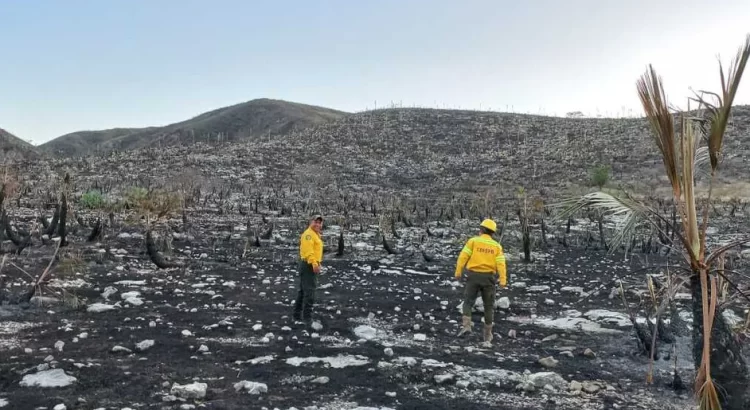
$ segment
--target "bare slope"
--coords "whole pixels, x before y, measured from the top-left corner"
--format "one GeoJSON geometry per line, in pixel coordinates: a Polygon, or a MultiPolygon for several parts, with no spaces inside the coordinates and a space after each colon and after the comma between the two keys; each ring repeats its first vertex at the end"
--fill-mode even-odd
{"type": "MultiPolygon", "coordinates": [[[[611,165],[613,181],[641,186],[647,181],[658,182],[664,172],[646,119],[579,119],[485,112],[421,109],[396,109],[362,113],[285,136],[277,141],[274,150],[277,155],[292,155],[304,148],[311,160],[301,159],[296,162],[313,162],[322,175],[333,175],[353,183],[398,189],[410,187],[433,193],[440,191],[481,193],[492,187],[504,196],[513,197],[518,186],[545,187],[557,191],[568,184],[580,185],[588,183],[591,170],[598,165],[611,165]]],[[[750,106],[737,107],[727,136],[722,174],[723,182],[746,181],[749,177],[747,164],[750,159],[750,106]]],[[[254,147],[258,152],[269,148],[254,147]]]]}
{"type": "Polygon", "coordinates": [[[325,108],[278,100],[258,99],[247,102],[210,111],[185,121],[161,127],[130,129],[121,128],[101,131],[85,131],[64,135],[40,146],[44,151],[52,154],[70,156],[83,155],[99,152],[105,153],[114,150],[127,150],[155,146],[182,145],[204,141],[236,141],[253,139],[262,136],[283,134],[295,130],[341,118],[347,113],[325,108]]]}
{"type": "Polygon", "coordinates": [[[34,146],[27,142],[17,137],[4,129],[0,128],[0,160],[4,161],[12,159],[30,159],[38,157],[38,154],[34,146]]]}

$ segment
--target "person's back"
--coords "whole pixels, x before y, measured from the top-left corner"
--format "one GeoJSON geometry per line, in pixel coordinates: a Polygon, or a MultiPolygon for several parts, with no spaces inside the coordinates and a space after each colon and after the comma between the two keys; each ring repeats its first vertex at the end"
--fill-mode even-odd
{"type": "Polygon", "coordinates": [[[506,261],[502,246],[491,237],[497,229],[494,221],[487,219],[480,224],[480,234],[469,239],[461,251],[456,265],[455,278],[460,279],[465,268],[469,271],[462,314],[462,328],[458,335],[461,336],[471,332],[471,312],[477,295],[481,294],[484,306],[484,315],[485,321],[484,332],[484,339],[486,343],[490,343],[493,337],[492,332],[494,317],[494,303],[496,286],[498,281],[503,288],[507,283],[506,261]]]}
{"type": "MultiPolygon", "coordinates": [[[[505,274],[498,267],[499,262],[505,262],[502,246],[488,234],[480,234],[469,239],[469,240],[464,248],[469,252],[469,258],[466,265],[466,269],[474,272],[485,273],[498,273],[501,277],[505,274]]],[[[500,278],[501,283],[504,287],[505,282],[505,278],[500,278]]]]}

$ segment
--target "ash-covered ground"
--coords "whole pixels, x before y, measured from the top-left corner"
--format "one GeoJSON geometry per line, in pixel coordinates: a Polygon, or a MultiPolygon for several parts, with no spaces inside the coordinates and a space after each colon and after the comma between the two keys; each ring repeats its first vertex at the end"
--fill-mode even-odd
{"type": "MultiPolygon", "coordinates": [[[[246,248],[246,228],[239,218],[193,213],[189,228],[161,232],[172,239],[167,256],[182,266],[158,270],[146,255],[143,234],[136,227],[115,222],[98,242],[85,242],[86,231],[69,236],[70,244],[58,253],[79,260],[66,275],[60,266],[48,286],[85,303],[77,308],[57,294],[37,296],[29,303],[13,303],[28,289],[30,278],[43,271],[56,249],[54,239],[27,249],[19,256],[8,256],[3,267],[6,301],[0,309],[0,409],[101,409],[427,409],[684,409],[692,405],[692,391],[673,388],[674,368],[689,387],[693,377],[689,332],[677,337],[674,345],[662,345],[653,385],[645,383],[649,360],[640,354],[619,291],[621,281],[631,302],[646,295],[643,266],[664,266],[665,256],[608,254],[602,251],[558,246],[534,250],[532,263],[523,263],[517,245],[507,245],[510,287],[499,291],[493,347],[481,348],[481,312],[475,312],[475,333],[467,339],[457,339],[463,286],[451,277],[460,244],[474,232],[474,220],[430,224],[430,235],[421,246],[410,245],[426,234],[422,228],[398,228],[397,254],[390,255],[381,248],[375,225],[346,230],[344,256],[326,252],[315,311],[318,319],[308,328],[290,320],[297,286],[296,262],[299,221],[276,216],[273,236],[256,247],[246,248]]],[[[689,295],[678,294],[679,315],[690,325],[689,295]]],[[[323,236],[334,244],[341,227],[327,224],[323,236]]],[[[742,321],[742,310],[726,314],[735,322],[742,321]]],[[[648,271],[663,278],[656,267],[648,271]]]]}

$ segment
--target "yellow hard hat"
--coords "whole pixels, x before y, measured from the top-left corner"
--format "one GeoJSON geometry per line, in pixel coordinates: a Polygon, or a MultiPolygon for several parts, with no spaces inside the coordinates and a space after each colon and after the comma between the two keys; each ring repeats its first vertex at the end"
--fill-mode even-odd
{"type": "Polygon", "coordinates": [[[493,232],[497,231],[497,225],[493,220],[489,219],[486,219],[481,222],[480,226],[485,228],[493,232]]]}

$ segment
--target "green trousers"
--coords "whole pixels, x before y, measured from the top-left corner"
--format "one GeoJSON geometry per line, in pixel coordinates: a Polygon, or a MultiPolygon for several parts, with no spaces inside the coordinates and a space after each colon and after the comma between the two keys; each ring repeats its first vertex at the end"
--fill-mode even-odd
{"type": "Polygon", "coordinates": [[[315,293],[317,286],[317,275],[314,273],[312,265],[300,260],[298,270],[299,268],[300,283],[297,298],[295,303],[293,316],[295,320],[303,320],[310,321],[312,317],[313,305],[315,301],[315,293]]]}
{"type": "Polygon", "coordinates": [[[492,324],[494,320],[494,311],[495,297],[497,282],[497,275],[489,273],[480,273],[467,271],[467,283],[465,289],[465,297],[463,305],[463,316],[471,316],[472,310],[478,295],[481,294],[484,307],[484,312],[485,324],[492,324]]]}

